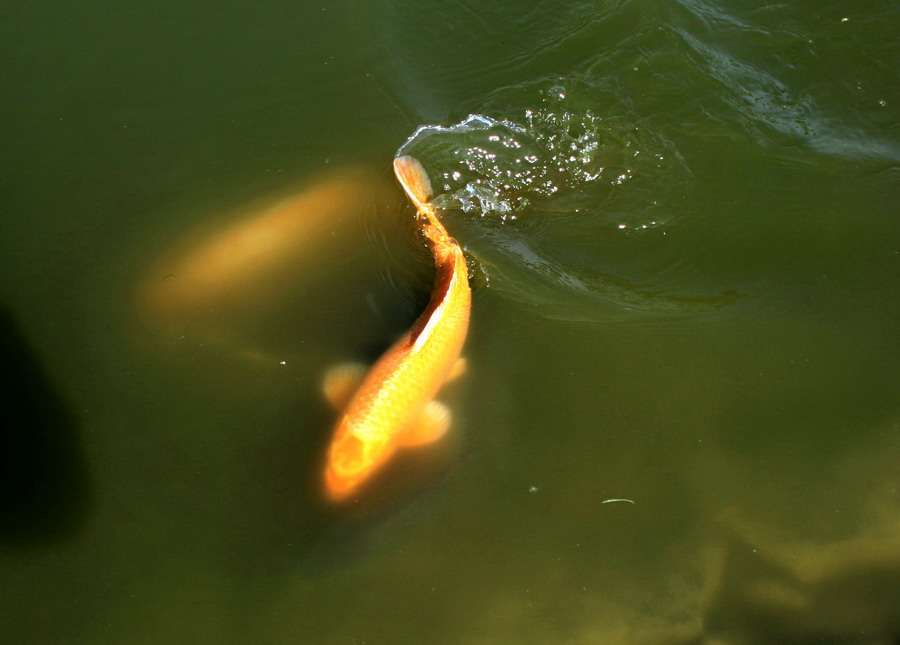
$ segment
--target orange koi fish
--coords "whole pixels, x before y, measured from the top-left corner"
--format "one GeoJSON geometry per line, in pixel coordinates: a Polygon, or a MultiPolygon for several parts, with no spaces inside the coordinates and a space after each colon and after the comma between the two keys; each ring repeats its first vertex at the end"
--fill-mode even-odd
{"type": "Polygon", "coordinates": [[[328,450],[324,481],[327,496],[334,502],[345,500],[388,461],[399,448],[426,444],[441,438],[450,426],[450,411],[434,398],[442,386],[464,370],[464,359],[460,358],[469,323],[471,296],[465,259],[458,242],[447,233],[430,201],[431,189],[426,172],[415,158],[405,156],[394,159],[395,175],[416,208],[420,229],[429,243],[435,259],[436,276],[431,298],[427,308],[408,331],[388,349],[365,375],[360,367],[342,366],[331,371],[325,379],[325,394],[334,405],[343,409],[328,450]]]}
{"type": "Polygon", "coordinates": [[[345,168],[320,177],[298,192],[259,205],[223,229],[202,237],[197,244],[168,253],[154,265],[139,289],[138,302],[140,310],[149,320],[182,322],[198,318],[207,318],[255,307],[268,296],[296,288],[295,275],[322,260],[315,252],[333,238],[346,239],[362,218],[372,218],[387,205],[393,206],[394,199],[375,174],[361,169],[345,168]]]}

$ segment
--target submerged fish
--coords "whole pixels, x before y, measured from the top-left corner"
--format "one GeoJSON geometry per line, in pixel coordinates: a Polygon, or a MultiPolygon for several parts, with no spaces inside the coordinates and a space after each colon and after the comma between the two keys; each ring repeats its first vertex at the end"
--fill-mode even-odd
{"type": "Polygon", "coordinates": [[[326,494],[332,501],[341,501],[350,496],[394,455],[398,448],[427,444],[441,438],[449,428],[451,415],[448,409],[434,398],[442,386],[465,369],[460,355],[468,329],[471,300],[465,257],[457,241],[447,233],[430,201],[431,189],[427,175],[417,159],[405,156],[394,159],[395,175],[416,208],[420,229],[428,241],[435,259],[436,276],[431,299],[425,311],[412,326],[366,373],[359,366],[340,366],[330,371],[325,381],[325,394],[334,406],[343,409],[329,448],[324,478],[326,494]]]}
{"type": "Polygon", "coordinates": [[[228,315],[249,309],[254,310],[265,300],[296,289],[296,277],[322,261],[322,248],[328,248],[331,239],[348,239],[348,232],[362,220],[373,219],[386,206],[393,206],[394,199],[378,176],[367,170],[349,167],[323,175],[296,192],[257,205],[226,227],[201,236],[198,242],[184,249],[173,249],[155,263],[138,292],[139,308],[146,318],[155,322],[182,322],[228,315]]]}

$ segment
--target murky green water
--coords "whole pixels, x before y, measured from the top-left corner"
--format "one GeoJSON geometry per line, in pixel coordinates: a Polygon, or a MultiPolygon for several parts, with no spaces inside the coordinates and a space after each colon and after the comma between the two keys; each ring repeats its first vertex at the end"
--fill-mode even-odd
{"type": "Polygon", "coordinates": [[[819,6],[741,2],[473,3],[384,1],[308,4],[36,4],[2,7],[3,130],[0,308],[4,395],[0,524],[0,640],[4,643],[749,643],[895,643],[900,636],[900,342],[900,151],[898,7],[888,1],[819,6]],[[320,395],[322,373],[341,360],[372,360],[415,319],[427,299],[432,267],[388,169],[393,154],[422,125],[452,126],[472,113],[528,128],[531,164],[486,148],[521,136],[515,128],[454,157],[452,141],[421,153],[436,186],[482,179],[444,220],[472,256],[474,298],[466,376],[441,395],[454,410],[453,432],[444,442],[399,461],[358,504],[336,511],[318,501],[322,454],[335,417],[320,395]],[[299,195],[306,195],[312,229],[288,232],[233,274],[164,300],[188,267],[175,258],[299,195]],[[527,166],[533,183],[498,182],[498,173],[527,166]],[[514,217],[482,207],[493,198],[514,200],[514,217]],[[349,189],[307,196],[329,181],[348,182],[349,189]],[[577,147],[572,168],[550,143],[577,147]]]}

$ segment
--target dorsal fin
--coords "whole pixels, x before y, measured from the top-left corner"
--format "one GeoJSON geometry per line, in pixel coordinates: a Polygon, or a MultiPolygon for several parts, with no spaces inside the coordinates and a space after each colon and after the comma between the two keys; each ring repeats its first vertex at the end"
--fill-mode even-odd
{"type": "Polygon", "coordinates": [[[418,211],[424,204],[428,202],[432,191],[429,178],[425,170],[419,161],[411,156],[402,156],[394,159],[393,164],[395,175],[418,211]]]}

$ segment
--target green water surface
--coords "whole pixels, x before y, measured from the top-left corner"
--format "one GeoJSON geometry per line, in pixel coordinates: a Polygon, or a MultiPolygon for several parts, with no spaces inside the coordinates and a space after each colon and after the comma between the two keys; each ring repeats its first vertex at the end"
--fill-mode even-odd
{"type": "Polygon", "coordinates": [[[604,2],[330,1],[319,3],[61,3],[51,1],[0,5],[3,153],[0,168],[0,326],[5,416],[0,435],[0,642],[7,644],[233,643],[398,644],[884,644],[900,639],[900,78],[900,11],[896,2],[808,3],[630,0],[604,2]],[[228,312],[155,326],[135,304],[150,267],[192,230],[214,231],[244,216],[246,207],[331,170],[360,165],[388,184],[392,155],[421,124],[451,125],[474,113],[514,120],[538,110],[602,117],[604,155],[633,175],[627,182],[569,186],[565,200],[533,203],[511,220],[451,210],[444,220],[471,255],[474,297],[465,376],[442,396],[454,412],[448,439],[401,460],[359,501],[337,510],[319,501],[321,459],[335,416],[320,396],[322,373],[338,361],[371,361],[413,322],[427,300],[432,265],[403,205],[321,244],[313,263],[280,279],[275,301],[247,300],[228,312]],[[667,157],[646,165],[629,165],[631,149],[667,157]]]}

